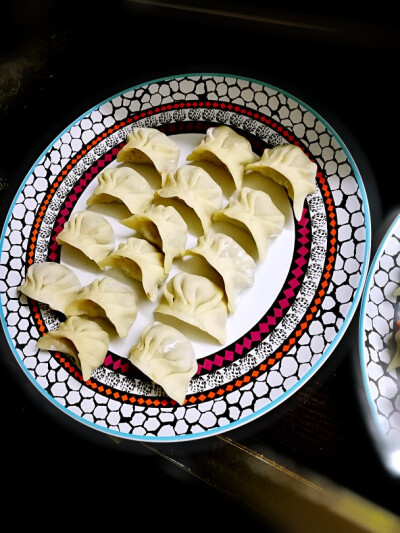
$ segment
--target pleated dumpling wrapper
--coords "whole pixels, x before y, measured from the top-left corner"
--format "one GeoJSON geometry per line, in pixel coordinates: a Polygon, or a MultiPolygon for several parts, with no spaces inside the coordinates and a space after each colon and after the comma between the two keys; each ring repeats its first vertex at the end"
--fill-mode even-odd
{"type": "Polygon", "coordinates": [[[169,273],[173,260],[184,252],[188,236],[187,224],[179,212],[172,206],[157,205],[153,204],[149,209],[122,220],[121,223],[143,235],[148,241],[159,248],[164,254],[164,267],[166,272],[169,273]]]}
{"type": "Polygon", "coordinates": [[[197,255],[203,257],[212,268],[217,272],[221,279],[227,299],[229,312],[233,315],[236,305],[236,296],[244,290],[253,286],[255,280],[256,264],[254,260],[234,239],[227,235],[216,232],[210,232],[198,238],[196,247],[186,250],[185,255],[197,255]]]}
{"type": "Polygon", "coordinates": [[[97,263],[98,263],[113,251],[114,247],[114,232],[112,227],[105,217],[97,213],[87,210],[73,213],[64,225],[63,229],[58,235],[56,239],[58,244],[62,245],[66,244],[77,249],[87,257],[97,263]]]}
{"type": "Polygon", "coordinates": [[[293,209],[296,219],[300,220],[302,216],[305,199],[309,194],[314,193],[317,189],[316,181],[317,167],[316,163],[312,162],[299,146],[289,144],[276,146],[270,149],[265,149],[260,160],[247,165],[246,170],[252,170],[257,172],[270,178],[287,189],[288,195],[293,203],[293,209]]]}
{"type": "Polygon", "coordinates": [[[37,341],[37,347],[44,350],[57,351],[70,355],[81,369],[84,382],[89,379],[93,370],[99,367],[103,363],[108,351],[109,343],[109,336],[101,327],[97,322],[78,316],[70,316],[66,321],[61,323],[57,329],[47,333],[37,341]]]}
{"type": "Polygon", "coordinates": [[[68,305],[77,295],[81,289],[81,284],[78,278],[74,272],[66,266],[59,263],[49,262],[43,262],[41,263],[34,263],[28,268],[24,282],[17,290],[34,300],[46,304],[52,309],[60,312],[64,314],[68,305]]]}
{"type": "Polygon", "coordinates": [[[104,170],[98,177],[98,185],[87,201],[87,205],[90,206],[99,203],[111,203],[115,202],[124,204],[132,214],[145,210],[151,205],[155,193],[145,178],[132,168],[128,166],[122,166],[104,170]]]}
{"type": "Polygon", "coordinates": [[[246,166],[256,160],[250,142],[244,137],[228,126],[209,127],[205,136],[202,140],[187,157],[187,161],[199,161],[204,160],[223,167],[229,172],[233,179],[236,189],[240,189],[244,178],[246,166]]]}
{"type": "Polygon", "coordinates": [[[77,315],[86,315],[92,318],[106,318],[114,327],[119,337],[123,338],[127,336],[130,328],[136,319],[138,310],[135,294],[132,288],[110,277],[103,277],[105,278],[93,280],[90,284],[83,287],[77,296],[68,306],[66,310],[66,316],[77,315]]]}
{"type": "Polygon", "coordinates": [[[159,288],[167,278],[167,274],[164,267],[164,255],[158,248],[147,241],[147,240],[136,237],[129,237],[126,242],[120,243],[117,249],[108,256],[105,260],[100,263],[101,268],[110,267],[114,267],[118,268],[128,277],[140,281],[148,299],[154,302],[157,297],[159,288]]]}
{"type": "Polygon", "coordinates": [[[122,149],[118,152],[117,159],[118,162],[130,162],[148,164],[154,165],[158,172],[162,175],[169,172],[175,172],[178,166],[180,154],[180,147],[171,138],[161,131],[154,128],[143,128],[134,128],[127,136],[126,143],[122,149]]]}
{"type": "Polygon", "coordinates": [[[197,371],[198,366],[191,342],[178,330],[168,325],[157,322],[146,325],[142,332],[140,340],[129,352],[129,361],[154,382],[162,387],[168,396],[183,406],[190,381],[197,371]]]}
{"type": "Polygon", "coordinates": [[[163,287],[163,294],[158,305],[154,312],[168,317],[172,317],[184,323],[194,327],[217,340],[220,344],[224,344],[226,337],[227,316],[228,312],[224,292],[221,288],[209,279],[204,276],[185,272],[179,272],[168,281],[163,287]]]}
{"type": "Polygon", "coordinates": [[[271,198],[266,192],[247,187],[243,187],[240,191],[236,191],[230,199],[228,205],[221,210],[214,213],[213,220],[218,221],[225,221],[237,226],[247,231],[254,240],[260,260],[264,260],[266,256],[271,239],[277,236],[282,232],[285,222],[285,215],[276,207],[271,198]]]}
{"type": "Polygon", "coordinates": [[[204,233],[210,229],[212,222],[212,214],[222,207],[223,199],[222,189],[203,168],[192,165],[183,165],[173,174],[169,174],[165,175],[162,188],[156,191],[155,195],[164,198],[177,198],[182,201],[194,211],[201,223],[204,233]]]}

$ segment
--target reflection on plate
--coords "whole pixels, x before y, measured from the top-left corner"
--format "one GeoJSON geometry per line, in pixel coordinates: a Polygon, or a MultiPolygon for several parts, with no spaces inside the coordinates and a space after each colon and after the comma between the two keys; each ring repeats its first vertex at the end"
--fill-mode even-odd
{"type": "MultiPolygon", "coordinates": [[[[278,406],[303,385],[327,359],[337,345],[356,309],[364,283],[370,250],[370,220],[364,187],[353,160],[337,134],[309,107],[292,96],[263,82],[227,75],[192,74],[151,81],[130,89],[100,104],[75,121],[42,154],[24,180],[13,202],[2,233],[1,252],[2,323],[13,353],[28,377],[45,396],[67,414],[87,425],[115,436],[146,441],[178,441],[205,437],[232,429],[249,422],[278,406]],[[132,128],[141,126],[158,128],[175,139],[182,148],[182,163],[188,150],[204,135],[208,127],[222,124],[232,127],[250,141],[256,154],[261,155],[264,148],[286,143],[298,144],[317,165],[317,192],[308,197],[300,221],[295,220],[287,200],[287,221],[283,232],[271,245],[265,263],[258,266],[255,286],[240,296],[236,314],[229,319],[227,344],[221,347],[199,341],[196,345],[198,370],[190,385],[185,405],[179,406],[135,370],[126,358],[127,343],[112,344],[103,365],[93,372],[90,381],[83,382],[79,369],[62,353],[37,352],[36,341],[43,332],[55,328],[61,318],[43,305],[18,297],[16,287],[21,284],[27,267],[34,261],[62,261],[81,273],[83,284],[97,274],[75,262],[55,241],[72,212],[83,208],[99,174],[108,166],[116,164],[116,156],[132,128]]],[[[152,309],[144,305],[127,344],[137,338],[141,327],[152,317],[152,309]]],[[[115,213],[102,211],[116,225],[115,213]]],[[[156,176],[147,176],[157,189],[156,176]]]]}
{"type": "Polygon", "coordinates": [[[378,449],[391,471],[400,474],[400,368],[388,368],[396,352],[396,344],[395,335],[399,328],[400,310],[400,299],[393,294],[400,285],[400,216],[398,216],[389,228],[376,253],[369,272],[362,301],[360,321],[360,351],[362,375],[369,408],[374,422],[371,426],[373,436],[377,439],[378,449]]]}

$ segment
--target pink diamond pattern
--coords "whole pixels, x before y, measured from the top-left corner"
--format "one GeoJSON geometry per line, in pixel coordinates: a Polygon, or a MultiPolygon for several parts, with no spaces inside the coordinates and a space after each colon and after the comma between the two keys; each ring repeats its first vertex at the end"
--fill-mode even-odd
{"type": "Polygon", "coordinates": [[[294,287],[298,287],[300,284],[299,280],[296,278],[292,278],[294,279],[289,280],[288,284],[293,288],[294,287]]]}
{"type": "Polygon", "coordinates": [[[300,238],[299,237],[299,242],[304,245],[308,243],[309,242],[309,238],[305,236],[304,236],[300,238]]]}
{"type": "Polygon", "coordinates": [[[111,355],[111,354],[108,353],[105,358],[104,361],[105,366],[109,366],[113,364],[113,359],[111,355]]]}
{"type": "MultiPolygon", "coordinates": [[[[295,260],[295,262],[300,268],[304,266],[307,262],[305,258],[302,256],[295,260]]],[[[293,271],[295,275],[297,275],[296,272],[297,271],[293,271]]]]}
{"type": "Polygon", "coordinates": [[[108,353],[104,360],[104,367],[110,368],[114,371],[119,371],[119,373],[126,374],[130,371],[132,367],[130,361],[126,359],[111,353],[108,353]]]}
{"type": "MultiPolygon", "coordinates": [[[[295,291],[294,293],[293,289],[286,289],[282,292],[284,292],[284,294],[287,298],[288,299],[295,296],[295,291]]],[[[284,306],[286,307],[287,300],[284,300],[284,306]]],[[[282,304],[281,305],[280,303],[281,307],[283,307],[282,304]]]]}
{"type": "Polygon", "coordinates": [[[241,355],[243,351],[243,346],[241,344],[237,343],[236,342],[235,348],[235,352],[240,354],[241,355]]]}
{"type": "MultiPolygon", "coordinates": [[[[205,369],[210,371],[211,370],[214,363],[209,359],[206,359],[204,364],[203,366],[205,369]]],[[[199,369],[198,368],[197,373],[199,373],[199,369]]]]}
{"type": "MultiPolygon", "coordinates": [[[[304,246],[302,246],[298,251],[298,253],[302,256],[306,255],[308,253],[308,249],[304,246]]],[[[309,242],[309,240],[306,241],[309,242]]]]}

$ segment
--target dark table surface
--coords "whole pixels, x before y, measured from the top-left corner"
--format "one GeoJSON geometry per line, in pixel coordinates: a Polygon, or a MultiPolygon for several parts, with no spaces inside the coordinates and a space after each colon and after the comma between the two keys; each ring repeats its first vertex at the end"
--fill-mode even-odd
{"type": "MultiPolygon", "coordinates": [[[[47,0],[31,3],[27,1],[17,1],[2,8],[3,31],[0,43],[0,164],[1,222],[20,183],[41,152],[74,119],[104,99],[137,84],[160,77],[193,72],[221,72],[258,79],[289,92],[313,107],[338,133],[348,147],[360,171],[370,201],[373,254],[391,217],[399,210],[397,153],[399,116],[397,73],[399,53],[395,22],[381,3],[379,10],[352,10],[342,2],[332,13],[320,6],[299,9],[298,4],[286,4],[285,11],[255,2],[177,2],[173,5],[166,2],[58,2],[47,0]]],[[[6,478],[7,496],[2,506],[18,502],[22,514],[40,521],[37,511],[57,507],[66,519],[82,510],[86,519],[120,525],[122,515],[133,526],[141,521],[143,506],[150,502],[153,510],[145,512],[149,526],[158,527],[178,520],[179,528],[193,524],[193,516],[216,525],[257,526],[267,529],[273,526],[232,499],[163,458],[162,445],[159,454],[136,443],[120,443],[58,415],[55,408],[45,404],[16,366],[1,332],[1,401],[3,417],[3,457],[13,466],[6,478]]],[[[229,434],[230,438],[288,464],[311,470],[398,515],[400,483],[385,471],[377,455],[362,416],[356,386],[358,338],[356,314],[341,343],[320,371],[277,410],[229,434]]],[[[186,444],[174,451],[182,465],[210,450],[214,439],[205,439],[199,444],[186,444]]]]}

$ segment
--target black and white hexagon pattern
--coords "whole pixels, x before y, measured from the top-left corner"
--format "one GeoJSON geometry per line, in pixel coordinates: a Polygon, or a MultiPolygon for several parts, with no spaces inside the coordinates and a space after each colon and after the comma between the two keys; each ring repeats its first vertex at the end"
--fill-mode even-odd
{"type": "Polygon", "coordinates": [[[390,443],[397,444],[398,449],[400,442],[400,367],[389,368],[398,348],[395,335],[399,328],[399,302],[394,293],[400,285],[400,219],[398,216],[390,227],[379,248],[372,263],[363,298],[362,313],[360,321],[360,354],[363,373],[364,385],[372,412],[382,435],[390,443]]]}

